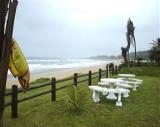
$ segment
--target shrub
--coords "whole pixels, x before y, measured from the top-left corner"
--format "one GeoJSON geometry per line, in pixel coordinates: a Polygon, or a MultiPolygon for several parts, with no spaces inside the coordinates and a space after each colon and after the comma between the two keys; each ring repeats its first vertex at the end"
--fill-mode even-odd
{"type": "Polygon", "coordinates": [[[76,86],[72,85],[70,85],[67,89],[67,91],[69,99],[67,100],[67,104],[68,102],[70,109],[69,107],[70,111],[77,112],[81,112],[83,109],[84,104],[85,106],[86,97],[85,99],[86,93],[85,95],[84,91],[79,91],[76,86]]]}
{"type": "Polygon", "coordinates": [[[152,41],[155,42],[151,44],[153,44],[153,46],[149,52],[150,54],[150,56],[149,56],[151,60],[153,60],[158,64],[156,65],[160,66],[160,38],[158,38],[157,41],[152,41]]]}
{"type": "Polygon", "coordinates": [[[114,63],[109,63],[109,67],[112,68],[114,67],[114,63]]]}

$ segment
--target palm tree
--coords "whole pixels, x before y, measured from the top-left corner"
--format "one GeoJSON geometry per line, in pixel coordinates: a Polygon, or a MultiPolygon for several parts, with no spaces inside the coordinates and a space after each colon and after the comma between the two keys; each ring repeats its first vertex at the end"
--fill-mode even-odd
{"type": "Polygon", "coordinates": [[[160,65],[160,38],[159,39],[158,37],[156,41],[152,41],[154,42],[150,44],[154,45],[153,46],[149,52],[150,54],[150,57],[149,55],[150,59],[156,62],[159,67],[160,65]]]}

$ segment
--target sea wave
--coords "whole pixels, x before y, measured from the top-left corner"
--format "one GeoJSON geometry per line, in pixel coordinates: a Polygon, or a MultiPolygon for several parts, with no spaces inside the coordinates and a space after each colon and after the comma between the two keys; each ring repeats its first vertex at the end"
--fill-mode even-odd
{"type": "MultiPolygon", "coordinates": [[[[27,60],[29,67],[31,73],[34,73],[54,69],[64,69],[77,68],[88,67],[97,65],[106,64],[112,61],[108,60],[101,60],[85,59],[40,59],[36,58],[34,59],[27,59],[27,60]]],[[[10,72],[9,73],[10,75],[10,72]]]]}

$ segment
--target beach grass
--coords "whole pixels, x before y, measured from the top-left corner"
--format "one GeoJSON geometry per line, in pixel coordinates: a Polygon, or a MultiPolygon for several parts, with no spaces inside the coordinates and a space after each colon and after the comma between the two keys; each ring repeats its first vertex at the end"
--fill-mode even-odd
{"type": "MultiPolygon", "coordinates": [[[[93,103],[92,98],[92,92],[88,89],[87,82],[80,83],[78,86],[78,94],[83,93],[85,96],[84,103],[81,107],[81,111],[77,112],[75,110],[71,110],[71,106],[67,101],[69,98],[68,93],[68,89],[61,90],[57,92],[57,102],[51,102],[50,94],[42,96],[23,102],[18,105],[18,118],[14,119],[10,117],[11,112],[10,111],[10,107],[5,108],[4,119],[5,127],[52,127],[56,126],[61,127],[159,127],[160,125],[160,80],[158,77],[150,76],[138,76],[137,78],[144,80],[144,83],[139,87],[137,91],[131,91],[130,96],[122,99],[123,103],[123,107],[115,107],[115,101],[106,100],[105,96],[101,96],[101,100],[98,104],[93,103]]],[[[47,88],[42,88],[25,93],[21,93],[20,97],[22,97],[35,94],[35,93],[43,91],[50,89],[50,87],[45,87],[47,88]]],[[[92,83],[97,85],[98,79],[94,79],[92,83]]],[[[63,85],[71,83],[67,82],[63,85]]]]}
{"type": "Polygon", "coordinates": [[[45,82],[49,82],[50,80],[50,78],[40,78],[36,79],[36,80],[31,82],[30,85],[43,83],[45,82]]]}

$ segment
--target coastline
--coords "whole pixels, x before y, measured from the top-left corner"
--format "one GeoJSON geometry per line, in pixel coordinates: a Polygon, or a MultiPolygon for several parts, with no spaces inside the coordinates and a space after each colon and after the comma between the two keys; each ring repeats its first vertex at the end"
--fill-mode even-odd
{"type": "MultiPolygon", "coordinates": [[[[89,71],[96,72],[101,68],[101,69],[105,69],[107,63],[104,64],[96,65],[88,67],[74,68],[69,69],[65,68],[67,69],[53,70],[53,69],[49,71],[37,74],[31,74],[30,78],[30,82],[37,80],[35,79],[44,78],[50,78],[55,77],[57,79],[62,79],[70,76],[74,74],[75,73],[88,73],[89,71]]],[[[9,76],[8,80],[7,78],[7,83],[6,88],[11,88],[11,86],[15,84],[16,85],[19,87],[20,87],[20,85],[17,78],[12,77],[14,76],[9,76]]],[[[121,62],[121,60],[116,60],[112,62],[116,65],[119,65],[121,62]]]]}

